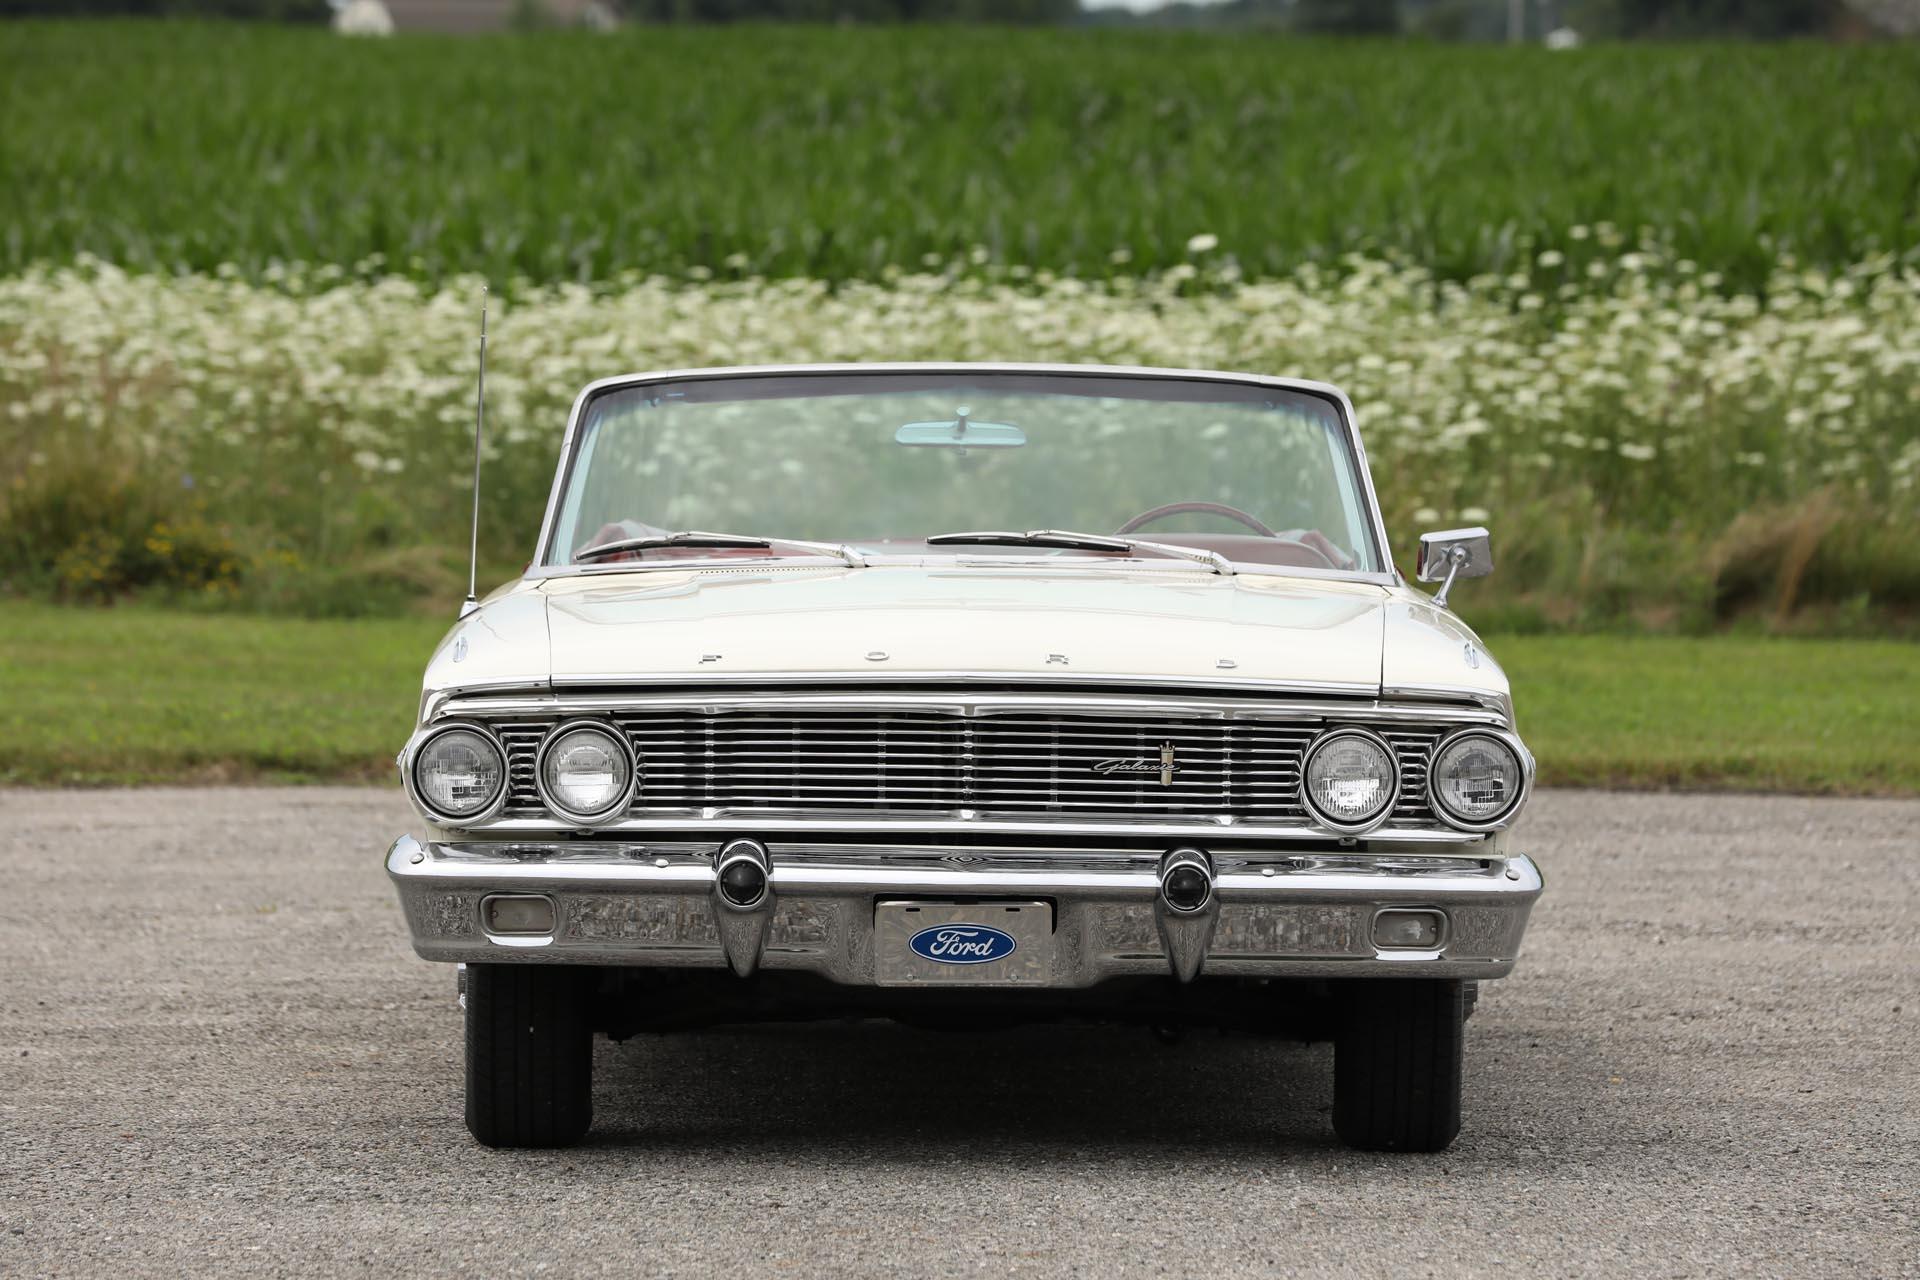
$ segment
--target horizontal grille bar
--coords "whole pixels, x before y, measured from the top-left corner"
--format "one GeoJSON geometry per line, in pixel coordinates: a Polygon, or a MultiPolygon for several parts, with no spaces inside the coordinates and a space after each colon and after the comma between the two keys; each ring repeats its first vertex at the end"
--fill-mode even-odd
{"type": "MultiPolygon", "coordinates": [[[[689,709],[614,715],[641,762],[632,816],[659,816],[713,809],[950,813],[961,811],[1084,818],[1158,816],[1178,818],[1287,820],[1306,817],[1298,797],[1301,757],[1318,730],[1282,722],[1020,713],[965,717],[934,711],[752,711],[689,709]]],[[[1418,727],[1374,726],[1397,752],[1402,780],[1396,822],[1433,823],[1425,793],[1427,761],[1445,726],[1418,727]]],[[[509,815],[526,816],[543,812],[534,781],[534,758],[553,721],[513,720],[494,724],[509,753],[509,815]]]]}

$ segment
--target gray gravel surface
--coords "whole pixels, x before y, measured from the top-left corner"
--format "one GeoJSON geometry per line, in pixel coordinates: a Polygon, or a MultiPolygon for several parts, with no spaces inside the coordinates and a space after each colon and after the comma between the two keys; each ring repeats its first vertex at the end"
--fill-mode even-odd
{"type": "Polygon", "coordinates": [[[379,861],[409,816],[399,796],[379,791],[294,789],[0,793],[0,1274],[206,1273],[893,1274],[1920,1275],[1920,803],[1557,793],[1539,797],[1523,834],[1549,876],[1520,970],[1488,990],[1470,1027],[1466,1129],[1446,1155],[1391,1158],[1345,1152],[1330,1137],[1330,1050],[1206,1036],[1166,1049],[1138,1031],[1043,1028],[989,1035],[926,1034],[885,1025],[722,1031],[601,1046],[591,1144],[563,1153],[491,1153],[461,1127],[460,1023],[450,970],[413,959],[379,861]]]}

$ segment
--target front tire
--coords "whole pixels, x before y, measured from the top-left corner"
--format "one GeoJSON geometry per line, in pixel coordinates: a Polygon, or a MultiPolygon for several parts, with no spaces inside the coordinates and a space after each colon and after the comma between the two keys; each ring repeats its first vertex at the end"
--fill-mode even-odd
{"type": "Polygon", "coordinates": [[[1335,1048],[1334,1129],[1348,1146],[1371,1151],[1436,1152],[1448,1148],[1460,1129],[1465,1006],[1463,982],[1455,980],[1411,979],[1354,980],[1342,990],[1340,1022],[1335,1048]]]}
{"type": "Polygon", "coordinates": [[[532,964],[470,964],[466,973],[466,1124],[475,1139],[491,1148],[562,1147],[580,1140],[591,1124],[592,1034],[589,973],[578,968],[532,964]]]}

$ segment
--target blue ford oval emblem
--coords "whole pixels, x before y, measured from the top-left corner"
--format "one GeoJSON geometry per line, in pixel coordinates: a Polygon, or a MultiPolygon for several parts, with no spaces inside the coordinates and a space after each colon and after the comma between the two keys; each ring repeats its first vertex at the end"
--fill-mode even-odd
{"type": "Polygon", "coordinates": [[[909,947],[919,956],[936,962],[948,964],[980,964],[1002,959],[1012,954],[1018,948],[1015,939],[1001,930],[978,924],[961,923],[934,926],[920,930],[909,939],[909,947]]]}

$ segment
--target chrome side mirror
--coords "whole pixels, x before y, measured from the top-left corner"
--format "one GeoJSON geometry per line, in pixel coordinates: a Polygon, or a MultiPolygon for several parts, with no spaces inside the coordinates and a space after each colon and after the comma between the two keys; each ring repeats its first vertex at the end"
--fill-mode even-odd
{"type": "Polygon", "coordinates": [[[1420,582],[1443,582],[1432,598],[1437,606],[1446,607],[1449,593],[1456,579],[1488,576],[1494,568],[1489,531],[1482,526],[1425,533],[1420,538],[1417,577],[1420,582]]]}

